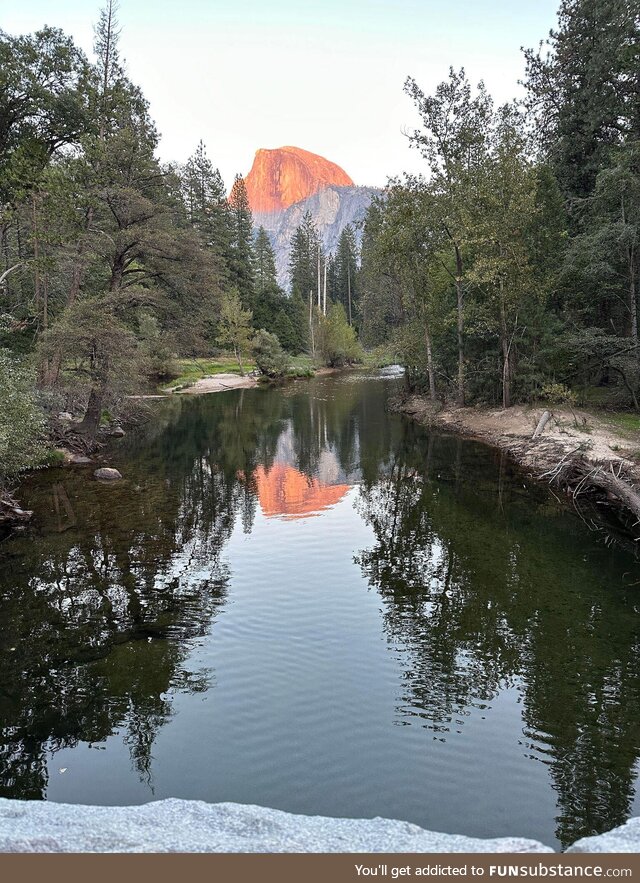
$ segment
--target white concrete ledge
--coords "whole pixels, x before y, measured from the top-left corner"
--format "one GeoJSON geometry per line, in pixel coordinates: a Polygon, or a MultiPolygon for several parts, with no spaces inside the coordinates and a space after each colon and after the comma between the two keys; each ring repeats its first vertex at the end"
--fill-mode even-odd
{"type": "Polygon", "coordinates": [[[625,824],[600,835],[583,838],[577,841],[565,851],[569,853],[640,853],[640,816],[629,820],[625,824]]]}
{"type": "Polygon", "coordinates": [[[137,806],[113,807],[58,804],[44,801],[24,801],[0,799],[0,852],[50,853],[55,852],[136,852],[299,853],[366,852],[395,853],[552,853],[552,849],[534,840],[519,838],[480,839],[428,831],[408,822],[384,819],[359,820],[297,815],[262,807],[230,803],[210,804],[199,801],[169,799],[137,806]]]}

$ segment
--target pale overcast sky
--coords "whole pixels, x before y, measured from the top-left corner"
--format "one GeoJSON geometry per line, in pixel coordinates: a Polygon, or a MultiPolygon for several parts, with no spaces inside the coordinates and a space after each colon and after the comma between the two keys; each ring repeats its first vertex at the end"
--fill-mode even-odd
{"type": "MultiPolygon", "coordinates": [[[[162,159],[184,161],[201,137],[228,185],[236,172],[247,174],[256,148],[294,145],[316,152],[341,165],[357,184],[383,185],[389,175],[420,168],[419,157],[409,149],[403,133],[418,123],[411,101],[403,94],[404,79],[411,74],[427,92],[446,77],[449,65],[464,66],[473,82],[483,78],[498,104],[521,94],[517,82],[525,70],[520,46],[536,46],[555,24],[557,0],[306,0],[120,0],[121,48],[131,79],[142,87],[162,136],[160,152],[162,159]]],[[[12,34],[31,32],[47,23],[69,32],[88,53],[91,49],[94,25],[101,4],[75,0],[0,0],[0,27],[12,34]]]]}

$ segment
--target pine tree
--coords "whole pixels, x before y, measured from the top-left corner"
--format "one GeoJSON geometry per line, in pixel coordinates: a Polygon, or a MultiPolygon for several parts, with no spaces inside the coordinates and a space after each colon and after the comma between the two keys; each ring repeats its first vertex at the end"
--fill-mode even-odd
{"type": "Polygon", "coordinates": [[[262,295],[268,291],[272,291],[279,288],[277,280],[277,275],[275,263],[275,255],[268,235],[263,226],[259,226],[254,245],[254,270],[256,299],[259,300],[262,295]]]}
{"type": "Polygon", "coordinates": [[[251,309],[254,304],[255,290],[253,246],[253,221],[244,180],[241,175],[236,175],[229,198],[229,204],[231,220],[231,239],[230,270],[231,282],[239,291],[243,304],[251,309]]]}
{"type": "Polygon", "coordinates": [[[232,219],[223,181],[219,171],[208,158],[205,146],[201,139],[193,155],[189,158],[181,174],[182,191],[189,221],[202,238],[203,245],[216,255],[224,278],[228,280],[231,274],[230,263],[231,259],[232,219]]]}
{"type": "Polygon", "coordinates": [[[529,49],[525,54],[527,65],[528,108],[537,115],[538,136],[545,153],[550,159],[565,195],[571,197],[587,197],[593,190],[598,172],[606,164],[611,151],[625,141],[640,141],[640,19],[636,5],[628,0],[562,0],[558,14],[558,27],[548,35],[546,55],[529,49]]]}
{"type": "Polygon", "coordinates": [[[343,304],[349,325],[353,325],[357,314],[357,249],[355,231],[351,225],[347,225],[341,233],[336,254],[335,267],[337,287],[337,299],[343,304]]]}
{"type": "Polygon", "coordinates": [[[306,303],[310,298],[317,305],[318,299],[318,253],[320,249],[320,238],[311,214],[307,212],[304,216],[302,222],[296,230],[292,238],[289,265],[290,285],[292,294],[298,294],[306,303]]]}

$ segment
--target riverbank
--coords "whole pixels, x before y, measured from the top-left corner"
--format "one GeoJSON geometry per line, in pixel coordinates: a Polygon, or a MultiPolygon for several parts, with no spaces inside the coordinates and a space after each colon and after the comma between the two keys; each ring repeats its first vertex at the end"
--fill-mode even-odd
{"type": "Polygon", "coordinates": [[[221,373],[201,378],[189,385],[182,388],[167,391],[168,394],[189,394],[189,395],[221,392],[234,389],[252,388],[258,386],[258,381],[255,376],[247,375],[242,376],[238,374],[228,373],[221,373]]]}
{"type": "Polygon", "coordinates": [[[442,407],[422,395],[395,398],[391,403],[391,408],[427,425],[435,426],[487,444],[507,452],[513,460],[535,477],[563,491],[576,502],[579,497],[591,498],[597,506],[608,508],[616,512],[635,536],[640,535],[640,434],[632,429],[616,426],[613,416],[570,408],[517,405],[505,410],[479,407],[442,407]]]}
{"type": "MultiPolygon", "coordinates": [[[[193,395],[220,392],[235,389],[254,388],[261,384],[261,379],[253,374],[240,375],[236,373],[219,373],[214,375],[203,377],[185,386],[165,390],[166,395],[179,394],[188,394],[193,395]]],[[[344,369],[325,367],[320,367],[313,369],[309,369],[309,373],[292,374],[284,377],[283,382],[304,379],[316,376],[322,376],[338,372],[344,369]]],[[[273,382],[263,377],[262,382],[273,382]]]]}

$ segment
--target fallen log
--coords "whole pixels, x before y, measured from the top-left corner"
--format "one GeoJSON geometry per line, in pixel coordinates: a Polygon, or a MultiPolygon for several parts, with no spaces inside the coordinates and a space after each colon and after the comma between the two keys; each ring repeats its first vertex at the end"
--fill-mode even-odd
{"type": "Polygon", "coordinates": [[[541,435],[545,428],[547,423],[552,416],[550,411],[545,410],[540,419],[532,436],[532,440],[536,439],[541,435]]]}
{"type": "Polygon", "coordinates": [[[594,466],[587,463],[581,464],[579,471],[583,476],[581,483],[587,482],[613,496],[619,501],[640,520],[640,494],[635,487],[624,474],[621,465],[617,466],[617,472],[612,462],[606,464],[598,464],[594,466]]]}

